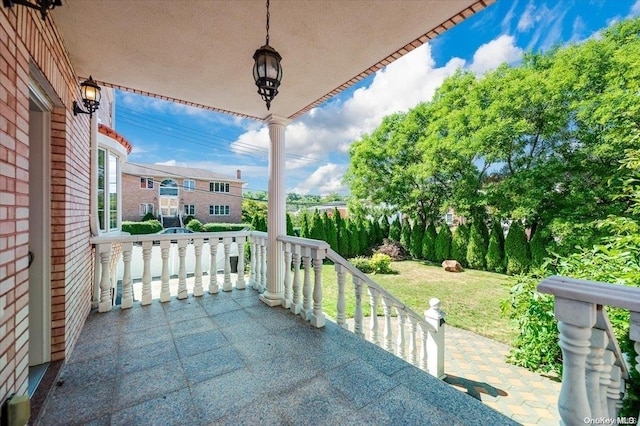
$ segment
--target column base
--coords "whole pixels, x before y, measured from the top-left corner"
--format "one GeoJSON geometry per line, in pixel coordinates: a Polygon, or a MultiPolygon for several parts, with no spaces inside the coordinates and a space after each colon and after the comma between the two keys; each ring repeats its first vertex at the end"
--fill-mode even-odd
{"type": "Polygon", "coordinates": [[[279,299],[272,299],[267,297],[265,292],[265,294],[263,294],[259,295],[259,300],[271,307],[281,306],[282,304],[282,299],[278,298],[279,299]]]}

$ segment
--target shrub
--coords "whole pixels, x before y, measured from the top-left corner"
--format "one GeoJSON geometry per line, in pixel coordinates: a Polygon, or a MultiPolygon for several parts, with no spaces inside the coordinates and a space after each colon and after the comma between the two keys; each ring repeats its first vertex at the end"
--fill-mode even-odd
{"type": "Polygon", "coordinates": [[[467,247],[467,262],[470,268],[481,270],[485,270],[487,251],[481,229],[485,225],[482,223],[474,223],[471,228],[469,239],[469,243],[467,247]]]}
{"type": "Polygon", "coordinates": [[[424,236],[422,242],[422,252],[423,258],[429,261],[435,262],[436,260],[435,243],[436,245],[437,232],[434,224],[430,223],[425,231],[424,236]]]}
{"type": "Polygon", "coordinates": [[[127,232],[133,235],[153,234],[158,232],[162,230],[163,228],[159,221],[154,219],[155,220],[151,220],[143,222],[132,222],[126,221],[122,223],[122,231],[127,232]]]}
{"type": "Polygon", "coordinates": [[[452,242],[451,257],[459,262],[464,267],[468,266],[466,259],[467,249],[469,237],[469,230],[467,226],[461,223],[455,230],[453,234],[452,242]]]}
{"type": "Polygon", "coordinates": [[[144,222],[152,220],[155,220],[156,218],[153,213],[149,212],[143,216],[143,217],[141,221],[144,222]]]}
{"type": "Polygon", "coordinates": [[[236,223],[208,223],[202,225],[202,232],[222,232],[237,231],[242,230],[250,226],[249,224],[243,223],[238,224],[236,223]]]}
{"type": "Polygon", "coordinates": [[[385,239],[382,244],[375,253],[387,254],[393,261],[401,261],[407,259],[407,254],[406,250],[399,242],[390,240],[391,239],[385,239]]]}
{"type": "Polygon", "coordinates": [[[194,219],[194,216],[190,215],[188,215],[184,217],[183,222],[186,228],[190,221],[194,219]]]}
{"type": "Polygon", "coordinates": [[[203,228],[203,227],[202,223],[198,220],[196,219],[192,219],[186,226],[186,228],[191,230],[195,232],[201,232],[203,228]]]}
{"type": "Polygon", "coordinates": [[[508,234],[505,240],[505,255],[507,266],[507,274],[514,275],[525,273],[528,271],[530,263],[530,253],[526,235],[520,221],[514,220],[510,226],[508,234]]]}
{"type": "Polygon", "coordinates": [[[400,242],[404,247],[408,249],[410,248],[411,236],[411,226],[407,218],[405,218],[402,223],[402,228],[400,238],[400,242]]]}
{"type": "MultiPolygon", "coordinates": [[[[486,264],[487,270],[496,272],[500,273],[504,273],[505,269],[504,262],[504,253],[502,248],[501,248],[499,236],[495,227],[492,227],[491,235],[490,236],[488,250],[486,256],[486,264]]],[[[500,228],[500,233],[502,232],[500,228]]]]}
{"type": "Polygon", "coordinates": [[[452,234],[449,227],[446,223],[442,223],[436,237],[435,246],[435,250],[436,262],[441,263],[443,260],[450,259],[451,255],[452,234]]]}
{"type": "Polygon", "coordinates": [[[389,231],[388,237],[390,240],[400,242],[402,228],[399,217],[395,217],[397,218],[394,220],[390,226],[389,231]]]}
{"type": "Polygon", "coordinates": [[[424,224],[420,222],[416,222],[413,226],[410,240],[411,242],[410,249],[410,253],[414,258],[419,259],[423,259],[423,248],[424,228],[424,224]]]}
{"type": "Polygon", "coordinates": [[[372,263],[370,259],[365,257],[359,256],[354,258],[349,259],[349,262],[353,264],[359,270],[364,273],[371,273],[374,271],[372,263]]]}
{"type": "Polygon", "coordinates": [[[379,274],[389,274],[393,272],[390,266],[391,264],[391,256],[381,253],[375,253],[371,259],[371,264],[373,268],[374,273],[379,274]]]}

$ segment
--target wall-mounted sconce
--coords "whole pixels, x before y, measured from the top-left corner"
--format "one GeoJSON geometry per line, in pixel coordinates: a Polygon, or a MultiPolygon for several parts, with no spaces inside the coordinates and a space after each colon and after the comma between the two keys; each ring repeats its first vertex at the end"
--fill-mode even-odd
{"type": "Polygon", "coordinates": [[[83,114],[89,114],[91,118],[93,113],[97,110],[99,106],[101,98],[101,89],[90,76],[89,79],[80,84],[81,88],[82,101],[86,111],[82,110],[76,101],[73,102],[73,109],[74,115],[83,114]]]}
{"type": "Polygon", "coordinates": [[[32,9],[39,10],[41,14],[42,20],[46,20],[47,13],[49,10],[53,10],[56,6],[62,6],[62,0],[35,0],[35,4],[30,2],[29,0],[3,0],[3,5],[8,8],[13,7],[15,4],[25,6],[32,9]]]}

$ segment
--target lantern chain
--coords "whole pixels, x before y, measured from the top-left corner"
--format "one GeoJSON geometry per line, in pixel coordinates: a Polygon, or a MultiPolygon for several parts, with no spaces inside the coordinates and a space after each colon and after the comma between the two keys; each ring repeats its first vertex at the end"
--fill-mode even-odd
{"type": "Polygon", "coordinates": [[[269,45],[269,25],[270,15],[269,8],[270,2],[271,1],[267,0],[266,4],[267,8],[266,30],[266,45],[269,45]]]}

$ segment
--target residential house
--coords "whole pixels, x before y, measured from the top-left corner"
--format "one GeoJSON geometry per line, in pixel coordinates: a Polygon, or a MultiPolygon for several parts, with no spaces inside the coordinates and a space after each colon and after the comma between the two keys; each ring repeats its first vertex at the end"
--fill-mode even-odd
{"type": "Polygon", "coordinates": [[[241,173],[238,169],[234,178],[202,169],[152,164],[144,164],[124,163],[122,170],[122,212],[123,220],[138,221],[149,212],[160,219],[164,226],[183,226],[183,217],[192,216],[204,223],[240,223],[242,215],[242,187],[241,173]]]}

